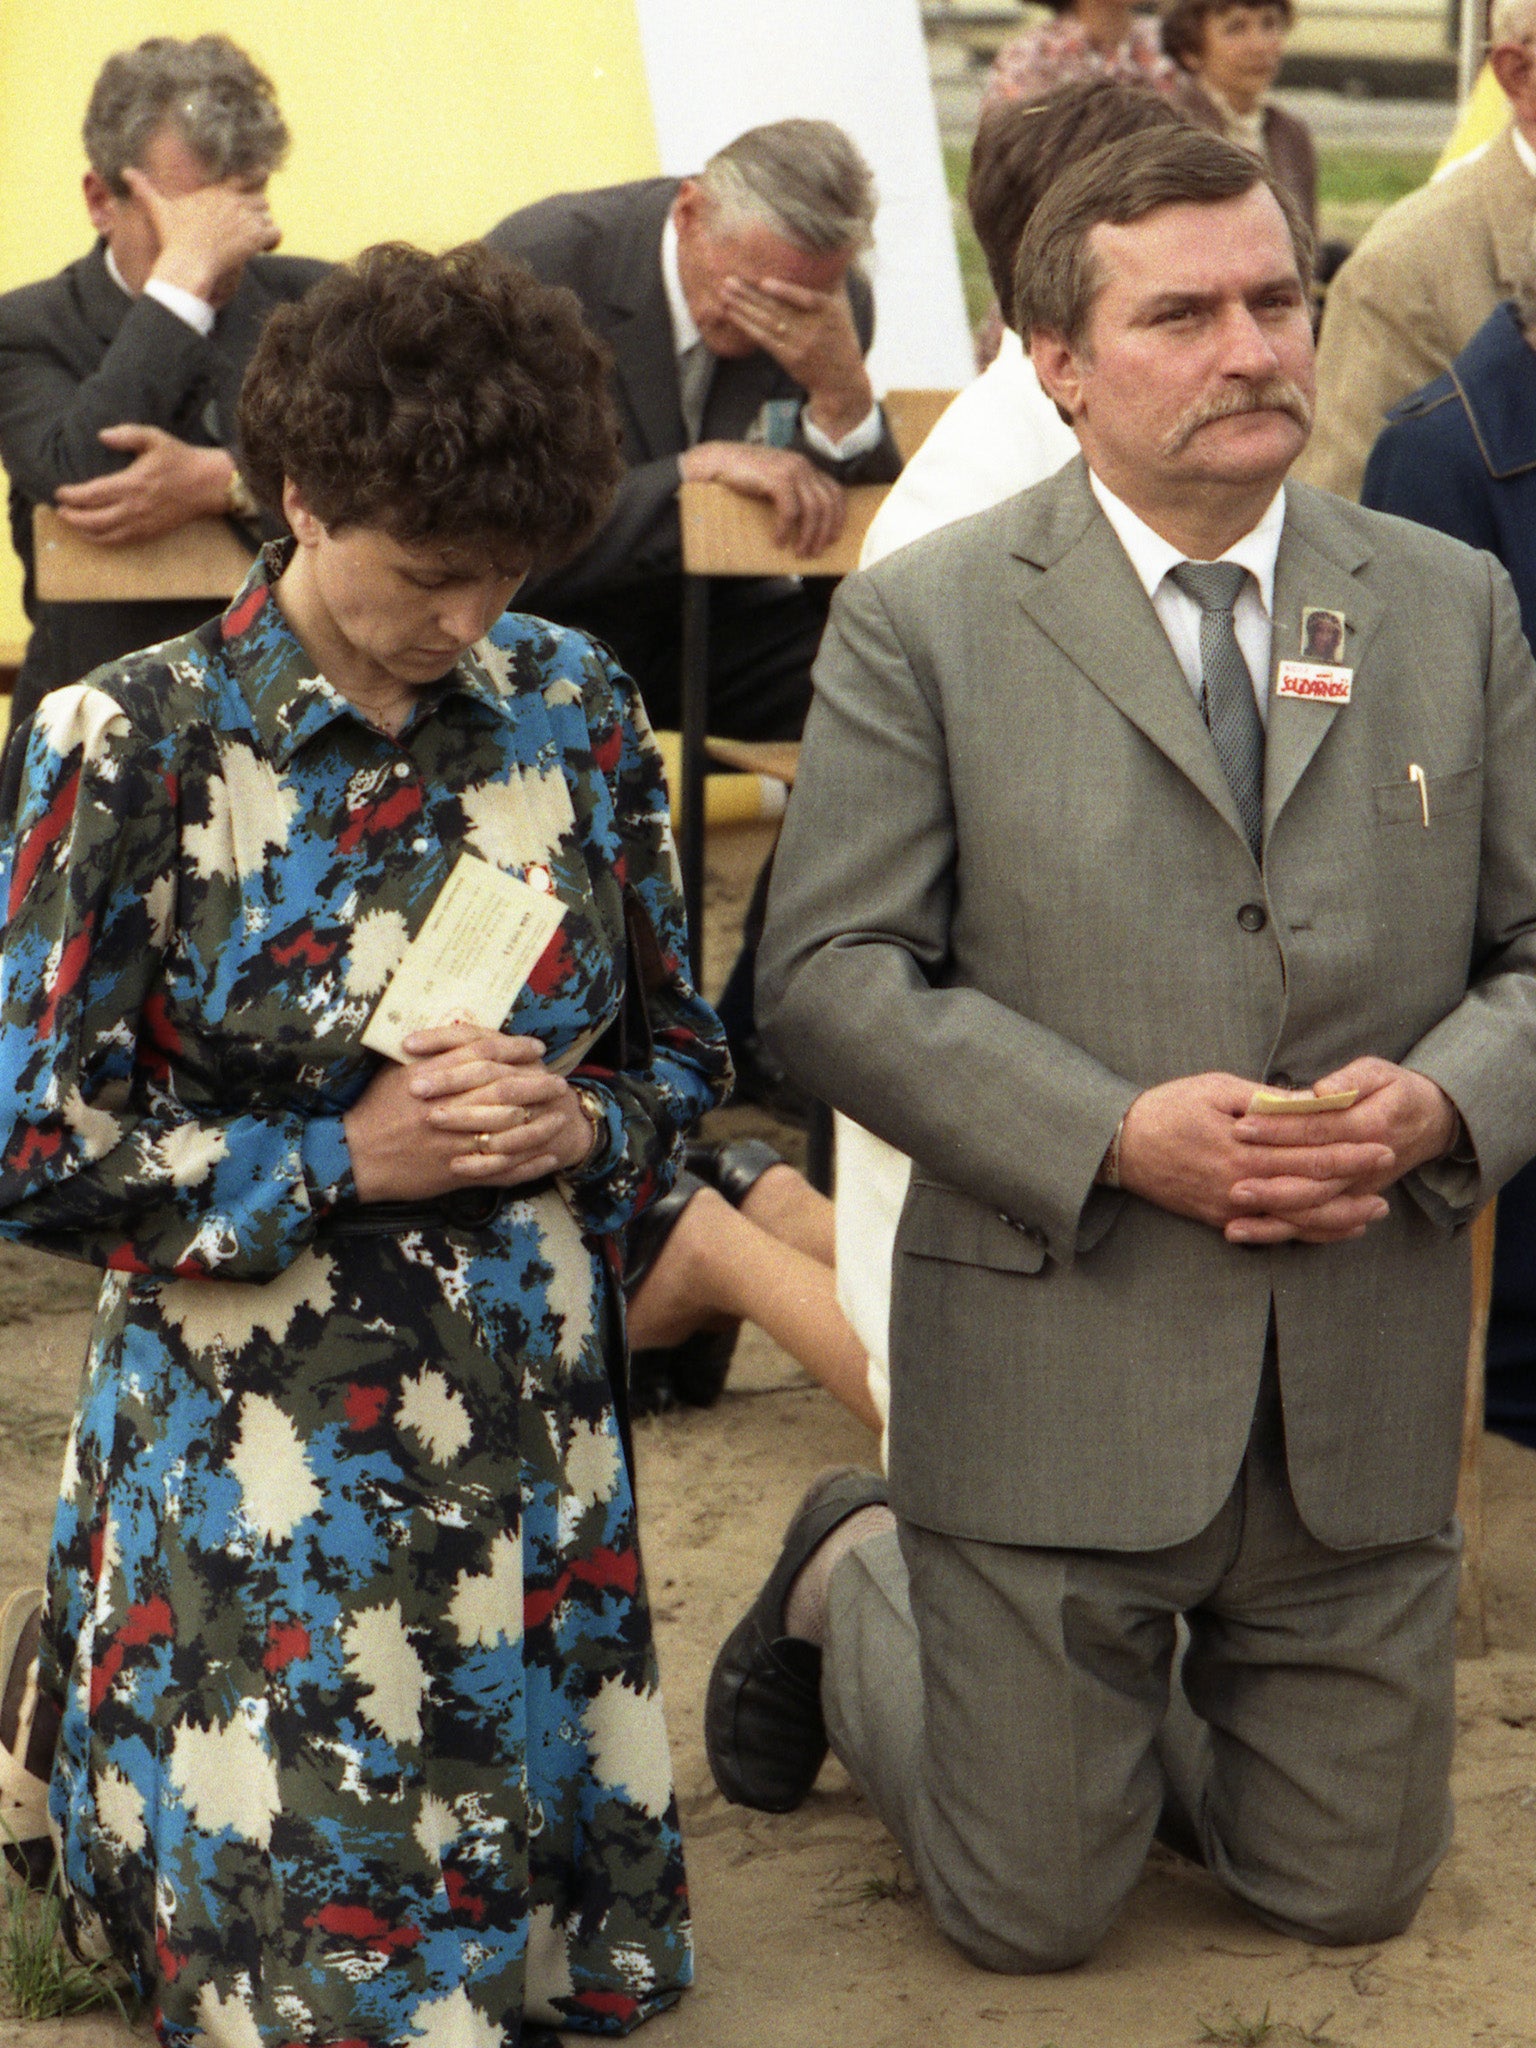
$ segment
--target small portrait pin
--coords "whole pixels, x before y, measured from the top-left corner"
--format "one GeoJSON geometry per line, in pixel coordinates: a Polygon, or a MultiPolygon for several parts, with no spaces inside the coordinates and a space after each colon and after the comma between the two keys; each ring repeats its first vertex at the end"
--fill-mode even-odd
{"type": "Polygon", "coordinates": [[[1345,646],[1346,622],[1344,614],[1335,610],[1318,607],[1306,607],[1301,613],[1301,657],[1305,661],[1336,665],[1342,663],[1345,646]]]}

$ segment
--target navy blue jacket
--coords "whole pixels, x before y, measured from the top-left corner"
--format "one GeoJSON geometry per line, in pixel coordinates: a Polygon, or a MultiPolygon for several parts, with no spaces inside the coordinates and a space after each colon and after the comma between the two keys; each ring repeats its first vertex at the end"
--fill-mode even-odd
{"type": "Polygon", "coordinates": [[[1536,647],[1536,352],[1526,340],[1513,302],[1499,305],[1444,374],[1393,408],[1372,452],[1362,488],[1361,503],[1426,524],[1494,554],[1509,572],[1518,594],[1526,637],[1536,647]]]}
{"type": "MultiPolygon", "coordinates": [[[[1393,408],[1369,458],[1361,502],[1438,529],[1494,554],[1509,572],[1518,595],[1526,638],[1536,645],[1536,350],[1526,341],[1515,306],[1507,301],[1495,310],[1443,375],[1393,408]]],[[[1498,1199],[1493,1303],[1487,1340],[1487,1425],[1536,1448],[1536,1168],[1534,1161],[1509,1180],[1498,1199]]]]}

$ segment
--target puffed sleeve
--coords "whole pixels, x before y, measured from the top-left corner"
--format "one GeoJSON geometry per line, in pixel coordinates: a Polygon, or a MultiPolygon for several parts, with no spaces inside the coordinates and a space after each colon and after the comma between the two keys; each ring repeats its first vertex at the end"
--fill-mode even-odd
{"type": "Polygon", "coordinates": [[[588,1063],[573,1076],[608,1105],[607,1126],[586,1166],[570,1178],[575,1206],[587,1228],[605,1232],[622,1228],[670,1186],[680,1165],[684,1138],[695,1122],[729,1093],[732,1075],[722,1026],[692,984],[687,967],[686,923],[661,757],[634,684],[612,660],[594,647],[584,663],[584,702],[592,759],[602,782],[591,828],[616,880],[635,908],[629,966],[643,1001],[650,1047],[646,1064],[615,1069],[588,1063]]]}
{"type": "Polygon", "coordinates": [[[249,1279],[269,1276],[288,1265],[314,1233],[320,1212],[339,1191],[336,1147],[325,1119],[312,1132],[302,1117],[278,1109],[222,1115],[178,1098],[160,977],[175,921],[178,843],[174,738],[151,740],[139,732],[109,692],[88,682],[53,694],[35,719],[21,782],[17,825],[5,880],[7,913],[0,967],[0,1095],[8,1120],[0,1146],[0,1233],[122,1271],[249,1279]]]}

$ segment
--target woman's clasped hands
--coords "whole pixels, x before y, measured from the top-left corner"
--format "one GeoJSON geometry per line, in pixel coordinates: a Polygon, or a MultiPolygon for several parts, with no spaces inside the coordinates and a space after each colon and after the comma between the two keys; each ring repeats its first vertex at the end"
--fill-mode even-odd
{"type": "Polygon", "coordinates": [[[544,1065],[545,1048],[538,1039],[490,1031],[470,1024],[452,1023],[413,1033],[403,1042],[411,1064],[386,1066],[373,1079],[343,1121],[359,1202],[431,1199],[467,1185],[514,1186],[580,1166],[591,1152],[597,1135],[572,1085],[544,1065]]]}

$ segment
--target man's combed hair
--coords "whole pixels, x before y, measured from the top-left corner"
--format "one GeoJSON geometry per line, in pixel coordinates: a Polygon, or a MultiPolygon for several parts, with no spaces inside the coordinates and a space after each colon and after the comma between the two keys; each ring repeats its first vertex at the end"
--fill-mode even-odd
{"type": "Polygon", "coordinates": [[[264,176],[276,171],[286,154],[290,137],[269,78],[228,37],[209,33],[187,42],[160,36],[108,58],[94,86],[82,130],[88,162],[118,196],[124,195],[123,170],[141,166],[145,151],[157,131],[169,120],[216,180],[232,176],[264,176]]]}
{"type": "Polygon", "coordinates": [[[789,119],[748,130],[709,159],[697,182],[724,220],[759,220],[812,254],[858,252],[870,246],[877,199],[872,172],[851,139],[835,124],[821,120],[789,119]]]}
{"type": "Polygon", "coordinates": [[[607,511],[620,471],[618,422],[608,391],[609,353],[584,325],[577,298],[475,242],[437,256],[395,242],[371,248],[271,315],[245,377],[238,413],[242,469],[260,500],[279,511],[286,476],[326,527],[378,526],[403,542],[434,541],[489,552],[528,551],[543,569],[569,557],[588,539],[607,511]]]}
{"type": "Polygon", "coordinates": [[[1036,102],[1003,102],[983,116],[973,147],[966,198],[996,295],[1005,315],[1013,303],[1015,258],[1024,228],[1050,184],[1069,165],[1111,141],[1151,128],[1174,126],[1181,118],[1168,101],[1154,91],[1101,78],[1069,85],[1036,102]]]}
{"type": "Polygon", "coordinates": [[[1035,329],[1059,335],[1075,348],[1083,341],[1100,281],[1089,244],[1091,229],[1100,224],[1131,225],[1163,206],[1182,203],[1209,204],[1242,196],[1261,183],[1272,193],[1285,216],[1303,286],[1311,285],[1313,237],[1293,198],[1253,154],[1208,131],[1181,123],[1147,131],[1096,150],[1055,179],[1033,214],[1020,241],[1014,275],[1015,325],[1026,339],[1035,329]]]}

